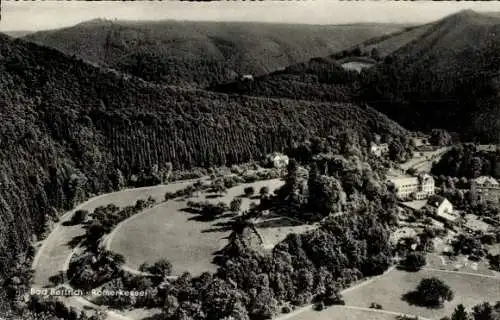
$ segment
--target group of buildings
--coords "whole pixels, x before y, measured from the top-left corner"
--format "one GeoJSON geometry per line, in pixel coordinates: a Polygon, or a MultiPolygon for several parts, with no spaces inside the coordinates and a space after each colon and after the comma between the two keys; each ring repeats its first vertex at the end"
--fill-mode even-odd
{"type": "MultiPolygon", "coordinates": [[[[460,220],[461,216],[453,207],[452,203],[444,197],[435,194],[435,182],[433,178],[427,174],[422,174],[415,177],[395,177],[390,179],[396,189],[396,195],[403,203],[405,207],[415,210],[420,210],[424,208],[435,218],[444,222],[453,224],[460,220]]],[[[471,182],[471,188],[475,189],[479,200],[493,201],[499,204],[500,200],[500,183],[495,179],[489,176],[482,176],[475,179],[471,182]]],[[[466,217],[464,225],[467,229],[473,230],[486,230],[489,225],[472,217],[466,217]]]]}
{"type": "Polygon", "coordinates": [[[500,184],[497,180],[490,176],[482,176],[477,178],[473,181],[473,185],[471,187],[475,189],[479,201],[490,201],[498,203],[500,199],[500,184]]]}

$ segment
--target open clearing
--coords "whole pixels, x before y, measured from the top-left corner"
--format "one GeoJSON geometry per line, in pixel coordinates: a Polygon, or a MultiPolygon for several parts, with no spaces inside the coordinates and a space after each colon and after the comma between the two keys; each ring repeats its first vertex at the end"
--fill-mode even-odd
{"type": "Polygon", "coordinates": [[[291,233],[303,233],[316,228],[316,225],[308,225],[294,219],[275,215],[268,217],[263,217],[258,220],[256,224],[257,229],[261,236],[263,241],[263,246],[267,249],[271,249],[277,244],[282,241],[291,233]]]}
{"type": "MultiPolygon", "coordinates": [[[[216,271],[216,265],[212,263],[215,253],[227,244],[227,237],[230,233],[230,228],[227,224],[231,217],[227,215],[214,221],[199,221],[198,215],[183,211],[187,206],[187,199],[174,199],[138,214],[118,225],[114,235],[110,237],[108,245],[109,249],[124,255],[126,259],[126,267],[136,269],[144,262],[153,262],[161,258],[166,258],[172,263],[174,275],[187,271],[194,275],[198,275],[206,271],[216,271]]],[[[201,201],[206,200],[215,203],[222,201],[228,204],[234,197],[241,196],[245,187],[253,186],[257,194],[262,186],[268,186],[271,192],[281,186],[283,182],[276,179],[244,184],[229,189],[223,197],[209,198],[204,194],[193,197],[188,200],[201,201]]],[[[243,198],[242,209],[247,209],[251,201],[258,202],[258,199],[243,198]]],[[[291,233],[294,229],[289,229],[291,233]]]]}
{"type": "Polygon", "coordinates": [[[485,277],[460,273],[454,273],[435,270],[424,269],[415,273],[397,270],[393,270],[384,276],[371,283],[343,294],[347,305],[363,307],[367,307],[373,302],[379,303],[386,310],[408,314],[418,315],[429,318],[438,319],[450,315],[458,304],[462,303],[466,306],[470,307],[485,301],[495,302],[500,300],[500,278],[495,278],[485,277]],[[430,309],[423,307],[413,306],[402,300],[402,296],[408,292],[414,290],[422,278],[436,277],[442,280],[451,287],[455,294],[455,298],[450,302],[445,303],[444,308],[434,309],[430,309]]]}

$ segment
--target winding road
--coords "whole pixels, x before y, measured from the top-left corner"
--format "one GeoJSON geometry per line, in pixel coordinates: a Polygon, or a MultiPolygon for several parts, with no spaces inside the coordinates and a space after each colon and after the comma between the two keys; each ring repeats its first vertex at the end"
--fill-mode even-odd
{"type": "MultiPolygon", "coordinates": [[[[95,197],[79,205],[72,210],[67,212],[61,216],[59,221],[47,238],[43,241],[34,258],[32,264],[32,269],[34,270],[33,285],[33,289],[50,288],[55,286],[51,283],[50,278],[60,272],[65,272],[68,266],[75,247],[71,245],[71,241],[76,237],[83,235],[85,231],[82,225],[64,225],[64,223],[69,221],[75,211],[80,209],[91,211],[100,206],[107,205],[113,203],[119,207],[123,207],[134,204],[138,199],[145,199],[151,196],[157,201],[163,201],[166,192],[174,192],[182,189],[200,179],[190,179],[170,183],[166,185],[160,185],[149,187],[134,188],[106,194],[95,197]]],[[[80,297],[73,296],[64,298],[67,305],[80,309],[85,306],[98,309],[101,308],[80,297]]],[[[130,319],[109,310],[107,319],[117,320],[130,319]]]]}

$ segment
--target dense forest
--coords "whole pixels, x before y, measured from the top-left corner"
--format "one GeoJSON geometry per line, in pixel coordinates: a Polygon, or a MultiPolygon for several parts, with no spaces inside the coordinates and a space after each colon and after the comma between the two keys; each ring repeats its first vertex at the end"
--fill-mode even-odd
{"type": "Polygon", "coordinates": [[[346,101],[350,102],[355,99],[356,87],[355,81],[358,77],[357,72],[344,70],[333,55],[325,58],[314,58],[309,61],[289,66],[283,70],[249,80],[245,79],[233,81],[228,83],[221,84],[211,87],[210,90],[233,94],[244,94],[248,95],[320,101],[334,101],[339,102],[346,101]]]}
{"type": "Polygon", "coordinates": [[[55,48],[70,55],[75,55],[89,61],[130,73],[150,81],[187,86],[203,87],[232,80],[243,74],[262,75],[317,56],[324,56],[350,47],[365,40],[401,30],[402,26],[389,24],[336,26],[271,24],[261,23],[166,21],[152,22],[110,21],[97,19],[68,28],[34,33],[26,37],[28,40],[55,48]]]}
{"type": "MultiPolygon", "coordinates": [[[[384,37],[367,42],[357,50],[378,58],[379,63],[364,70],[359,74],[343,70],[339,64],[344,60],[338,54],[323,58],[316,58],[249,81],[236,81],[211,87],[216,91],[230,93],[272,97],[301,98],[316,101],[346,101],[369,105],[405,126],[414,130],[429,131],[434,128],[444,128],[451,132],[458,132],[464,141],[492,142],[499,141],[500,118],[498,106],[500,51],[500,19],[468,11],[464,11],[427,25],[401,32],[390,37],[384,37]]],[[[350,51],[347,56],[356,57],[361,52],[350,51]]]]}
{"type": "Polygon", "coordinates": [[[347,129],[356,131],[367,141],[373,140],[373,134],[397,136],[406,135],[406,130],[374,110],[347,104],[318,103],[302,101],[241,97],[150,84],[144,81],[109,70],[103,70],[64,55],[58,51],[0,35],[0,103],[3,109],[0,130],[0,159],[2,171],[0,178],[0,211],[0,269],[4,272],[10,269],[3,267],[13,261],[17,253],[25,250],[31,241],[33,232],[40,233],[49,220],[91,195],[110,191],[132,184],[136,175],[157,175],[156,182],[161,182],[163,173],[171,168],[180,169],[196,166],[207,167],[246,162],[253,159],[260,159],[269,152],[286,150],[295,141],[314,135],[325,137],[339,134],[347,129]]]}
{"type": "Polygon", "coordinates": [[[480,150],[474,145],[470,144],[466,144],[455,147],[442,156],[439,162],[435,163],[432,169],[432,173],[436,175],[441,175],[455,177],[476,178],[485,175],[500,179],[500,150],[492,151],[486,151],[480,150]]]}
{"type": "Polygon", "coordinates": [[[452,132],[459,132],[464,141],[478,141],[493,142],[499,140],[498,103],[498,67],[500,63],[500,19],[481,14],[468,10],[449,16],[426,27],[424,32],[411,42],[392,53],[374,68],[370,68],[361,74],[359,86],[361,100],[409,128],[428,131],[433,128],[444,128],[452,132]]]}

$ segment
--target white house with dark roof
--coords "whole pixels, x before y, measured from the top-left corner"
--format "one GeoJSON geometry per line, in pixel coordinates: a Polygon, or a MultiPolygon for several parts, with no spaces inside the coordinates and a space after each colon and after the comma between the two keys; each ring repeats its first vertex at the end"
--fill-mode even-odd
{"type": "Polygon", "coordinates": [[[429,197],[427,201],[427,206],[431,209],[434,216],[442,220],[453,223],[457,221],[461,217],[453,210],[453,206],[450,201],[443,197],[438,195],[434,195],[429,197]]]}

